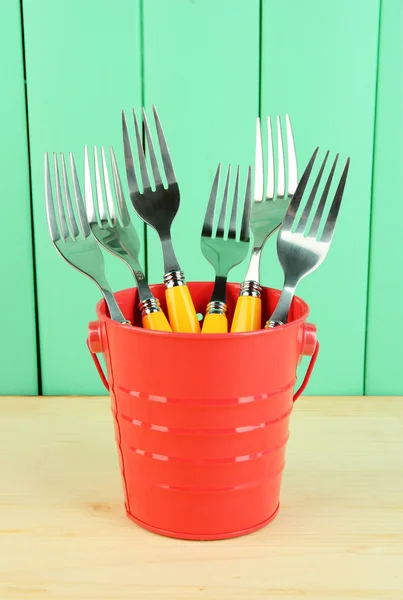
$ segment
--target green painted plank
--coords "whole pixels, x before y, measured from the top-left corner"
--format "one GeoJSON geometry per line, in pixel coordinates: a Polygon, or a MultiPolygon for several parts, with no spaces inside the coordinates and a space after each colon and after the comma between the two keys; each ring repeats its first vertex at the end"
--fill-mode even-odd
{"type": "MultiPolygon", "coordinates": [[[[43,186],[43,156],[45,151],[72,151],[82,155],[84,145],[114,145],[122,169],[121,109],[141,104],[139,1],[119,0],[101,4],[76,0],[61,3],[50,0],[23,0],[24,12],[29,120],[31,147],[36,258],[39,302],[39,325],[43,387],[44,394],[93,394],[106,391],[101,385],[85,344],[88,322],[95,318],[95,305],[100,298],[98,290],[90,280],[74,270],[61,259],[50,242],[45,216],[43,186]]],[[[108,278],[114,291],[134,285],[127,266],[109,254],[105,258],[108,278]]],[[[143,240],[143,224],[136,218],[139,234],[143,240]]],[[[82,160],[78,169],[82,175],[82,160]]],[[[121,178],[125,185],[124,171],[121,178]]]]}
{"type": "Polygon", "coordinates": [[[401,247],[403,215],[403,191],[402,168],[403,163],[402,74],[402,4],[400,0],[388,0],[382,2],[376,127],[371,239],[367,354],[365,392],[369,395],[403,395],[403,382],[401,362],[401,354],[398,343],[403,338],[403,324],[400,318],[396,318],[395,307],[397,301],[403,293],[403,252],[401,247]]]}
{"type": "MultiPolygon", "coordinates": [[[[246,176],[246,166],[253,160],[255,125],[259,102],[259,0],[206,0],[202,2],[184,2],[180,0],[148,0],[144,5],[144,20],[145,102],[148,111],[154,103],[158,109],[166,134],[181,192],[181,207],[172,227],[173,238],[179,261],[188,281],[211,280],[215,273],[200,252],[200,233],[210,189],[218,163],[222,161],[224,165],[241,163],[246,176]]],[[[149,228],[147,245],[150,281],[162,282],[163,268],[160,246],[155,232],[149,228]]],[[[232,270],[230,280],[241,280],[245,272],[245,265],[232,270]]]]}
{"type": "Polygon", "coordinates": [[[0,279],[2,283],[2,304],[0,314],[0,394],[18,395],[22,394],[37,395],[38,385],[32,247],[29,174],[22,42],[20,4],[19,0],[10,0],[0,3],[0,53],[2,57],[2,93],[0,97],[0,195],[7,224],[2,229],[0,240],[0,279]]]}
{"type": "MultiPolygon", "coordinates": [[[[308,391],[312,394],[361,394],[363,390],[370,211],[379,10],[379,0],[341,0],[331,5],[321,0],[263,0],[262,93],[262,115],[289,113],[292,119],[300,167],[304,167],[315,146],[341,153],[341,158],[351,155],[351,168],[342,208],[330,251],[325,261],[316,272],[301,282],[297,292],[311,307],[310,320],[317,325],[321,351],[308,391]]],[[[275,253],[275,240],[271,239],[266,249],[264,283],[281,288],[283,278],[275,253]]]]}

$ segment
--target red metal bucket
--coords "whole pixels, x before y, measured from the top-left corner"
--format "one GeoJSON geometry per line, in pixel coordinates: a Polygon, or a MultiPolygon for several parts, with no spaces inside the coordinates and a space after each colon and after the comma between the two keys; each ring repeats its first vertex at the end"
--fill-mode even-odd
{"type": "MultiPolygon", "coordinates": [[[[297,296],[293,302],[289,323],[277,328],[245,333],[217,334],[190,334],[158,332],[120,324],[109,319],[104,301],[97,304],[98,321],[90,323],[88,345],[103,382],[110,392],[122,475],[127,515],[141,526],[157,533],[177,538],[206,540],[235,537],[261,528],[274,518],[278,509],[290,414],[295,400],[306,386],[318,353],[315,325],[305,323],[310,308],[297,296]],[[304,354],[312,357],[302,386],[294,393],[297,366],[304,354]],[[96,354],[104,353],[107,369],[107,381],[96,354]]],[[[142,323],[137,312],[137,289],[116,292],[116,298],[125,317],[134,323],[142,323]]],[[[189,287],[197,311],[203,313],[211,295],[213,283],[190,283],[189,287]]],[[[262,315],[265,322],[273,310],[280,291],[264,288],[262,294],[262,315]]],[[[239,292],[239,284],[228,284],[228,314],[230,320],[239,292]]],[[[165,310],[165,287],[155,284],[151,289],[165,310]]]]}

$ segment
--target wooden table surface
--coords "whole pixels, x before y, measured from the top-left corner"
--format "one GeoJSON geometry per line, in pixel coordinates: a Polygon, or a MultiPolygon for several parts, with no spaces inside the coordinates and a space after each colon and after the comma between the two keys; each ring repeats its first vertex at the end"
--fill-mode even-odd
{"type": "Polygon", "coordinates": [[[242,538],[215,542],[188,542],[161,537],[143,530],[126,518],[123,507],[120,479],[108,398],[0,398],[0,600],[19,599],[146,600],[153,599],[186,600],[195,598],[225,600],[274,598],[292,600],[403,600],[403,398],[301,398],[296,404],[292,417],[279,516],[264,529],[242,538]]]}

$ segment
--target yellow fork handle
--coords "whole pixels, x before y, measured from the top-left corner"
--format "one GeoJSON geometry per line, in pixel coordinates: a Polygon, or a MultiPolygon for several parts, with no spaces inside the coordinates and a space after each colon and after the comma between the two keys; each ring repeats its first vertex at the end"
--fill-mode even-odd
{"type": "Polygon", "coordinates": [[[202,332],[203,334],[208,333],[228,333],[228,325],[227,316],[224,314],[213,313],[211,314],[206,314],[203,321],[202,332]]]}
{"type": "Polygon", "coordinates": [[[156,330],[161,331],[172,332],[172,329],[163,311],[151,313],[142,317],[142,321],[144,329],[156,330]]]}
{"type": "Polygon", "coordinates": [[[187,285],[169,287],[165,291],[169,321],[173,331],[176,332],[200,333],[200,326],[192,299],[187,285]]]}
{"type": "Polygon", "coordinates": [[[261,329],[261,312],[262,314],[261,298],[254,296],[239,296],[237,302],[231,326],[231,332],[239,332],[252,331],[261,329]]]}

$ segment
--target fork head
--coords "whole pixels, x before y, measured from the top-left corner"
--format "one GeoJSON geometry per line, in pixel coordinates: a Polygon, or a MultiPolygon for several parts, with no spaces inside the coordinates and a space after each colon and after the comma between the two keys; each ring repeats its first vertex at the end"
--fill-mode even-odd
{"type": "Polygon", "coordinates": [[[239,199],[239,188],[240,168],[237,169],[229,224],[226,228],[227,206],[231,174],[231,165],[229,165],[223,194],[218,222],[216,228],[213,223],[217,204],[218,190],[221,168],[219,163],[212,186],[201,234],[201,245],[202,253],[215,269],[217,277],[226,277],[231,269],[243,261],[246,257],[248,252],[250,239],[251,180],[251,170],[249,166],[245,193],[243,199],[239,199]],[[243,211],[241,225],[237,227],[237,214],[238,204],[243,204],[243,211]]]}
{"type": "Polygon", "coordinates": [[[161,159],[165,175],[166,183],[163,183],[161,172],[159,167],[145,110],[142,110],[144,132],[147,144],[143,144],[137,117],[134,108],[133,113],[135,136],[139,166],[139,172],[136,172],[129,136],[127,123],[124,111],[122,111],[122,122],[125,163],[131,201],[135,210],[142,220],[155,229],[162,238],[168,237],[172,222],[176,215],[179,208],[180,198],[179,190],[166,140],[156,108],[152,106],[161,159]],[[151,169],[151,174],[145,158],[146,149],[148,150],[149,162],[151,169]]]}
{"type": "Polygon", "coordinates": [[[49,231],[52,242],[59,253],[71,266],[94,280],[98,280],[104,278],[104,262],[102,253],[91,233],[87,220],[73,157],[70,154],[70,170],[73,187],[76,211],[74,211],[71,197],[65,158],[62,152],[60,158],[63,184],[61,182],[59,164],[56,153],[53,154],[53,173],[54,187],[53,185],[48,153],[45,153],[44,171],[45,181],[45,197],[46,211],[49,231]],[[54,195],[56,199],[56,207],[55,209],[54,195]]]}
{"type": "Polygon", "coordinates": [[[325,156],[309,193],[307,192],[308,184],[319,149],[317,148],[314,152],[302,176],[279,230],[277,241],[277,253],[287,281],[290,285],[294,285],[301,279],[316,269],[323,261],[327,254],[333,235],[344,191],[350,164],[350,158],[347,159],[339,179],[335,179],[336,190],[330,194],[338,161],[339,155],[335,156],[327,178],[324,176],[329,154],[329,150],[325,156]],[[315,205],[315,198],[320,187],[321,193],[319,202],[315,205]],[[328,201],[329,197],[333,199],[328,201]]]}
{"type": "Polygon", "coordinates": [[[264,169],[264,161],[261,124],[258,117],[256,127],[256,144],[255,167],[254,196],[252,207],[250,224],[254,239],[254,248],[261,248],[270,235],[279,227],[297,186],[297,162],[292,128],[289,116],[285,114],[286,146],[283,141],[283,130],[280,116],[276,116],[277,146],[277,154],[276,159],[273,147],[273,135],[271,117],[267,117],[267,158],[266,169],[264,169]]]}
{"type": "Polygon", "coordinates": [[[110,150],[110,163],[114,187],[115,201],[113,197],[105,151],[101,146],[102,176],[99,164],[99,151],[95,145],[93,151],[95,188],[96,192],[94,202],[93,189],[91,178],[91,170],[87,146],[85,147],[84,162],[85,204],[88,223],[95,237],[103,247],[124,260],[129,255],[137,261],[140,250],[140,241],[137,233],[131,221],[125,200],[115,155],[112,146],[110,150]]]}

